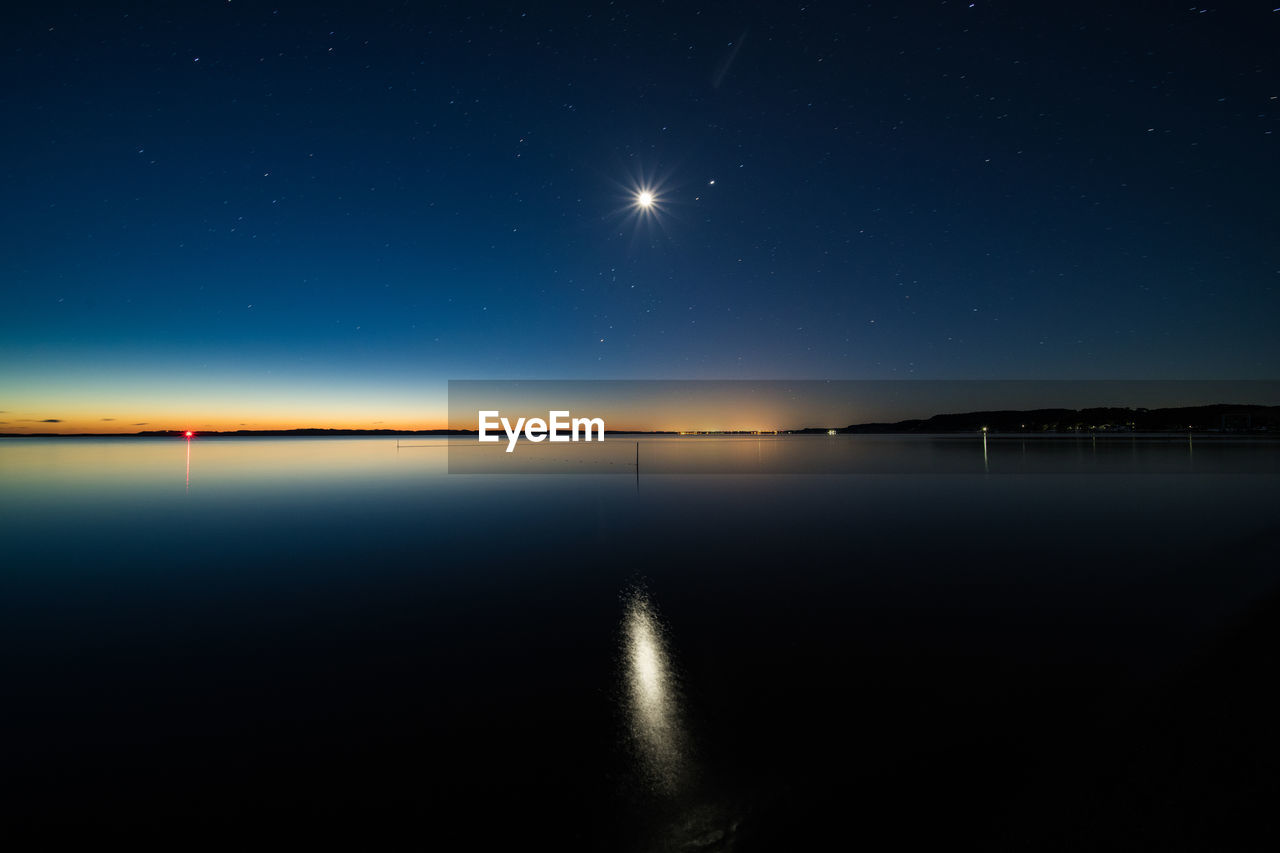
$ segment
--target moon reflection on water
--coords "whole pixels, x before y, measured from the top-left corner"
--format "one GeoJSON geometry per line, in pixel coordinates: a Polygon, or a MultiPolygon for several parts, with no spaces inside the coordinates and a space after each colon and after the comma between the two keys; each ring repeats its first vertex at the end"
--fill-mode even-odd
{"type": "Polygon", "coordinates": [[[686,736],[681,724],[677,684],[661,625],[647,597],[637,590],[628,597],[623,622],[623,660],[629,734],[636,748],[647,781],[661,792],[673,793],[679,789],[687,773],[686,736]]]}

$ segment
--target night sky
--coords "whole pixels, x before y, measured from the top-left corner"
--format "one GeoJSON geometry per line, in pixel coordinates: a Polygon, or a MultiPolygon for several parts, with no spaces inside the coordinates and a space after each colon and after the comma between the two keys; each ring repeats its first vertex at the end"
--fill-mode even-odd
{"type": "Polygon", "coordinates": [[[276,4],[237,2],[27,4],[7,11],[3,39],[3,240],[0,258],[0,432],[306,426],[438,426],[448,378],[1275,378],[1280,361],[1279,16],[1273,1],[1208,8],[1171,4],[919,3],[276,4]],[[656,199],[647,213],[635,205],[642,188],[656,199]]]}

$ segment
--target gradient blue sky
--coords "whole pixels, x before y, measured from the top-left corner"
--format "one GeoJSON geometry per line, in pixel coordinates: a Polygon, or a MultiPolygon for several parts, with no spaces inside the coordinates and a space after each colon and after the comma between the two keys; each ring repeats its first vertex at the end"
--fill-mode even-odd
{"type": "Polygon", "coordinates": [[[467,378],[1275,378],[1280,357],[1280,240],[1276,44],[1280,14],[1257,2],[1208,11],[1183,4],[1062,6],[1018,3],[710,4],[600,3],[551,5],[197,2],[178,4],[34,4],[12,12],[4,33],[2,306],[0,325],[0,430],[440,425],[447,379],[467,378]],[[632,204],[638,186],[655,188],[657,211],[640,217],[632,204]]]}

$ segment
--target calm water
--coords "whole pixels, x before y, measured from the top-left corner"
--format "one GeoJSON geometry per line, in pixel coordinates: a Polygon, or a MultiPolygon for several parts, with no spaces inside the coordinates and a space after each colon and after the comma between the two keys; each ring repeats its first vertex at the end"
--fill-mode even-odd
{"type": "Polygon", "coordinates": [[[592,472],[448,474],[458,457],[443,441],[370,439],[20,440],[0,442],[0,507],[5,557],[0,589],[7,826],[164,831],[181,840],[229,830],[301,840],[351,832],[366,840],[407,836],[415,847],[549,843],[571,850],[770,850],[873,843],[882,849],[961,840],[1019,849],[1208,837],[1255,828],[1275,736],[1253,687],[1274,674],[1252,657],[1269,641],[1280,577],[1276,512],[1280,446],[1206,442],[990,441],[914,438],[797,437],[768,440],[643,439],[640,477],[634,475],[635,441],[609,439],[592,472]]]}

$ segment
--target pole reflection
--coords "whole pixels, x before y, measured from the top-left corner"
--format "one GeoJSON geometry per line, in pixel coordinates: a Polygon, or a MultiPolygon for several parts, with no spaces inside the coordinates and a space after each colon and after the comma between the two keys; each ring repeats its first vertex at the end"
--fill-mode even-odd
{"type": "Polygon", "coordinates": [[[623,653],[625,686],[628,705],[628,726],[646,777],[654,787],[672,794],[679,789],[687,773],[686,738],[680,719],[676,680],[664,639],[662,626],[646,596],[638,591],[632,593],[627,601],[623,624],[623,653]]]}

